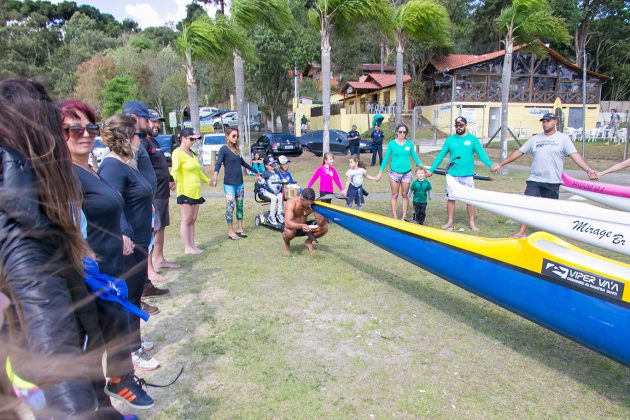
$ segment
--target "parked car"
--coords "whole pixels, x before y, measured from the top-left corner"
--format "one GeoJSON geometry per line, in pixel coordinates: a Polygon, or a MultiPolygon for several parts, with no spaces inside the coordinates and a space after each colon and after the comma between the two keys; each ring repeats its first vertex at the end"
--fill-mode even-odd
{"type": "Polygon", "coordinates": [[[199,110],[199,114],[201,118],[208,116],[215,112],[219,110],[218,108],[214,107],[200,107],[199,110]]]}
{"type": "Polygon", "coordinates": [[[173,146],[174,142],[173,135],[167,134],[161,134],[163,135],[158,135],[155,139],[160,146],[160,149],[163,153],[170,166],[173,146]]]}
{"type": "MultiPolygon", "coordinates": [[[[110,149],[106,146],[102,144],[100,135],[95,138],[94,146],[92,150],[92,154],[96,157],[98,165],[99,164],[101,163],[103,158],[109,153],[110,149]]],[[[91,158],[90,156],[90,160],[89,164],[92,165],[91,158]]]]}
{"type": "MultiPolygon", "coordinates": [[[[239,121],[239,116],[237,112],[229,115],[225,114],[223,121],[223,125],[225,128],[230,127],[238,127],[239,121]]],[[[252,131],[256,132],[260,131],[262,125],[261,118],[261,114],[259,113],[250,117],[250,127],[252,131]]]]}
{"type": "MultiPolygon", "coordinates": [[[[299,140],[303,150],[307,150],[318,156],[322,156],[323,144],[323,130],[319,130],[310,132],[299,138],[299,140]]],[[[339,130],[329,130],[329,141],[330,151],[335,154],[350,154],[349,143],[347,133],[339,130]]],[[[371,152],[371,142],[366,140],[360,139],[360,153],[367,153],[371,152]]]]}
{"type": "Polygon", "coordinates": [[[251,153],[258,152],[263,156],[270,153],[274,155],[291,155],[298,156],[302,154],[302,148],[300,143],[294,135],[289,133],[266,133],[261,135],[257,141],[252,144],[251,149],[251,153]]]}
{"type": "Polygon", "coordinates": [[[226,143],[225,135],[221,132],[217,132],[203,135],[203,142],[201,148],[201,153],[203,165],[212,165],[212,152],[218,153],[219,149],[226,143]]]}
{"type": "Polygon", "coordinates": [[[207,125],[209,125],[213,126],[215,130],[219,130],[223,128],[224,126],[224,121],[226,121],[230,120],[233,115],[238,113],[234,111],[229,111],[218,115],[208,121],[207,125]]]}

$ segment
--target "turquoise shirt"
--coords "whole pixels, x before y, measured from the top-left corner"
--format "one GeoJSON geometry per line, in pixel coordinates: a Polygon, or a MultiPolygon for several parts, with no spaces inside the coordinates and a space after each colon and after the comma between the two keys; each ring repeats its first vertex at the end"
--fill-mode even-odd
{"type": "Polygon", "coordinates": [[[401,146],[392,138],[387,145],[387,150],[380,168],[382,172],[385,168],[391,156],[391,160],[390,169],[395,172],[402,173],[409,172],[412,168],[409,159],[410,156],[417,165],[422,165],[422,163],[415,151],[415,147],[412,141],[407,140],[401,146]]]}
{"type": "Polygon", "coordinates": [[[459,136],[455,134],[448,136],[441,150],[435,159],[430,169],[430,172],[435,172],[435,170],[441,163],[447,153],[450,154],[450,161],[455,163],[447,173],[454,176],[474,176],[474,154],[488,167],[492,167],[493,163],[488,157],[480,142],[474,135],[468,133],[463,136],[459,136]]]}
{"type": "Polygon", "coordinates": [[[419,179],[415,179],[410,186],[410,190],[413,194],[413,203],[418,204],[423,203],[427,203],[427,193],[432,190],[432,186],[430,182],[426,178],[422,181],[417,180],[419,179]]]}

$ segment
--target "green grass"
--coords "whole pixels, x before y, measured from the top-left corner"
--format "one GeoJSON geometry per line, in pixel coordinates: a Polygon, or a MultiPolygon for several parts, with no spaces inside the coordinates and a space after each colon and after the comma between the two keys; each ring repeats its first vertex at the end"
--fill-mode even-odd
{"type": "MultiPolygon", "coordinates": [[[[491,418],[501,417],[624,418],[630,416],[630,370],[562,337],[452,285],[408,263],[333,225],[321,242],[316,254],[311,255],[300,240],[294,241],[291,257],[283,257],[280,233],[253,226],[253,218],[263,207],[246,198],[245,226],[250,238],[237,241],[227,240],[223,199],[209,199],[201,208],[197,228],[198,245],[205,250],[201,256],[185,256],[177,233],[179,218],[177,205],[172,204],[172,225],[167,230],[166,256],[184,265],[183,269],[166,273],[172,296],[153,300],[162,312],[143,326],[146,338],[157,340],[155,355],[164,367],[141,376],[154,383],[167,383],[183,364],[186,368],[180,380],[168,388],[148,388],[157,405],[147,412],[148,418],[390,418],[413,417],[491,418]]],[[[479,235],[502,238],[514,231],[517,225],[491,213],[478,210],[479,235]]],[[[292,172],[303,186],[321,160],[306,156],[292,159],[292,172]]],[[[504,176],[488,184],[497,189],[521,192],[526,174],[515,173],[514,180],[504,176]]],[[[439,226],[445,222],[445,200],[437,199],[429,204],[427,225],[439,226]]],[[[390,202],[369,197],[365,209],[387,215],[390,202]]],[[[387,183],[368,182],[369,191],[388,192],[387,183]]],[[[456,226],[465,226],[464,206],[457,204],[456,226]]],[[[585,246],[596,253],[629,262],[613,253],[585,246]]],[[[443,192],[443,177],[433,176],[434,187],[443,192]]],[[[347,165],[337,156],[337,167],[346,169],[347,165]]],[[[246,190],[251,191],[251,176],[246,190]]]]}

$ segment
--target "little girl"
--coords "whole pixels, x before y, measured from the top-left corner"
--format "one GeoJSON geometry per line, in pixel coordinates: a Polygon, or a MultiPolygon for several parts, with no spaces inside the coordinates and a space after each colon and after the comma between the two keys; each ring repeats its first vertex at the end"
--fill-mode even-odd
{"type": "MultiPolygon", "coordinates": [[[[336,170],[333,166],[334,160],[333,154],[329,152],[323,155],[323,164],[316,169],[307,187],[310,189],[319,177],[320,183],[319,188],[321,196],[334,193],[333,180],[341,192],[343,189],[339,176],[336,170]]],[[[332,199],[325,199],[320,201],[331,203],[332,199]]]]}
{"type": "Polygon", "coordinates": [[[349,158],[349,165],[350,169],[346,172],[347,178],[346,187],[343,194],[347,196],[347,202],[346,200],[347,207],[353,207],[353,202],[357,204],[357,209],[362,210],[364,201],[363,184],[363,177],[376,181],[376,177],[368,175],[364,164],[360,159],[360,155],[354,155],[349,158]]]}
{"type": "Polygon", "coordinates": [[[256,172],[249,171],[247,172],[251,175],[255,175],[257,173],[262,173],[265,169],[265,168],[263,164],[263,160],[259,152],[255,152],[252,159],[251,166],[253,167],[256,172]]]}

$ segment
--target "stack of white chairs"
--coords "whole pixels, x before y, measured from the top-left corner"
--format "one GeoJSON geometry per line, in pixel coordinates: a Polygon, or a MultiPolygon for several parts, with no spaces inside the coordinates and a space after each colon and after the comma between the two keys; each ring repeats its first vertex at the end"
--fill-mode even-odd
{"type": "Polygon", "coordinates": [[[620,143],[626,143],[627,139],[627,128],[620,128],[617,133],[617,137],[620,143]]]}

